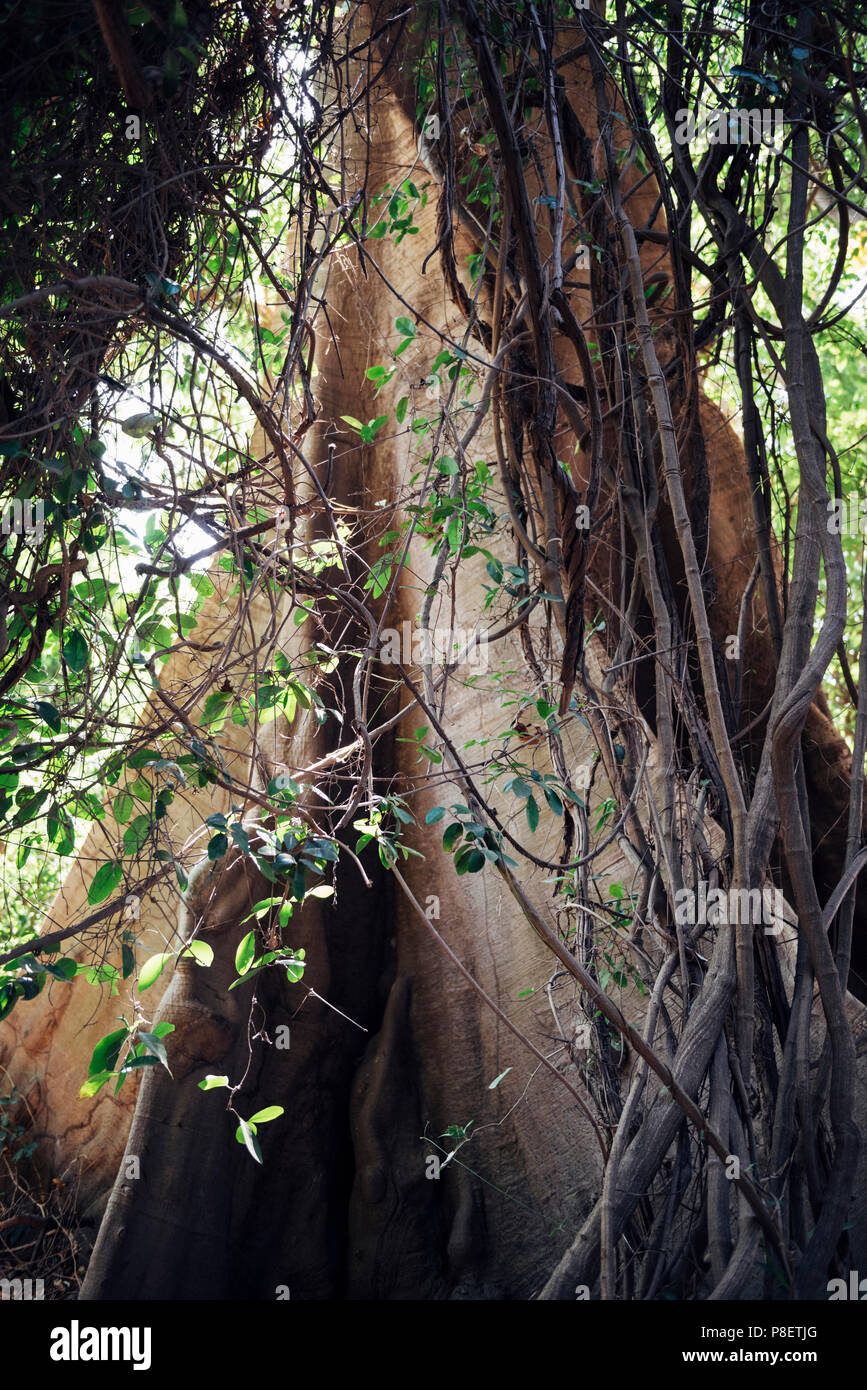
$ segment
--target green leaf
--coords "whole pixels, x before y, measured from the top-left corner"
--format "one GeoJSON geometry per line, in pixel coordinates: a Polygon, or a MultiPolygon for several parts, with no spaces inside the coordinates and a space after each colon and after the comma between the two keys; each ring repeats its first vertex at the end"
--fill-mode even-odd
{"type": "Polygon", "coordinates": [[[250,1117],[248,1123],[257,1125],[263,1123],[268,1122],[281,1116],[284,1112],[284,1108],[281,1106],[274,1105],[260,1110],[250,1117]]]}
{"type": "Polygon", "coordinates": [[[48,702],[42,701],[38,701],[34,704],[36,710],[47,725],[51,728],[53,732],[59,733],[61,730],[61,722],[59,714],[54,705],[48,702]]]}
{"type": "Polygon", "coordinates": [[[156,1057],[161,1064],[171,1073],[168,1065],[166,1048],[162,1041],[154,1034],[140,1031],[137,1035],[137,1042],[143,1046],[147,1054],[156,1057]]]}
{"type": "Polygon", "coordinates": [[[372,420],[362,427],[361,434],[363,442],[368,443],[372,443],[376,434],[388,420],[388,416],[384,415],[372,420]]]}
{"type": "Polygon", "coordinates": [[[287,792],[291,798],[295,798],[300,795],[301,789],[299,785],[290,777],[286,774],[280,774],[269,782],[267,790],[269,795],[274,795],[280,792],[287,792]]]}
{"type": "Polygon", "coordinates": [[[134,818],[124,833],[123,840],[124,852],[129,855],[135,855],[146,843],[149,837],[151,826],[151,819],[149,815],[139,815],[134,818]]]}
{"type": "Polygon", "coordinates": [[[199,940],[192,940],[184,953],[182,954],[192,956],[202,967],[210,967],[213,962],[214,956],[214,951],[210,944],[199,940]]]}
{"type": "Polygon", "coordinates": [[[208,576],[202,573],[190,573],[188,576],[189,581],[196,591],[199,596],[204,598],[210,596],[215,592],[215,588],[208,576]]]}
{"type": "Polygon", "coordinates": [[[94,1049],[88,1071],[89,1078],[105,1072],[112,1073],[117,1062],[121,1048],[129,1035],[128,1027],[124,1027],[108,1034],[99,1041],[94,1049]]]}
{"type": "MultiPolygon", "coordinates": [[[[334,894],[334,888],[330,885],[323,884],[313,888],[307,892],[306,898],[326,899],[331,898],[334,894]]],[[[291,903],[284,906],[291,906],[291,903]]],[[[285,923],[280,924],[285,926],[285,923]]]]}
{"type": "Polygon", "coordinates": [[[209,860],[215,861],[224,856],[228,848],[229,843],[228,838],[225,833],[219,833],[209,841],[207,849],[207,856],[209,860]]]}
{"type": "Polygon", "coordinates": [[[88,903],[93,906],[100,904],[109,897],[121,880],[122,876],[122,866],[120,862],[110,862],[100,866],[96,873],[88,891],[88,903]]]}
{"type": "Polygon", "coordinates": [[[204,1091],[220,1088],[229,1088],[229,1080],[228,1076],[207,1075],[203,1080],[198,1083],[198,1087],[204,1091]]]}
{"type": "Polygon", "coordinates": [[[444,850],[450,853],[460,839],[463,832],[463,828],[460,823],[454,823],[445,830],[442,843],[444,850]]]}
{"type": "Polygon", "coordinates": [[[74,847],[75,837],[74,825],[68,812],[54,803],[47,813],[46,826],[49,841],[54,845],[59,855],[63,856],[70,853],[74,847]]]}
{"type": "Polygon", "coordinates": [[[74,794],[73,813],[83,818],[101,820],[105,818],[106,812],[104,806],[97,796],[90,792],[85,791],[74,794]]]}
{"type": "Polygon", "coordinates": [[[562,790],[563,794],[571,801],[586,810],[587,808],[585,801],[569,788],[563,787],[562,790]]]}
{"type": "Polygon", "coordinates": [[[445,807],[438,806],[431,809],[427,814],[425,818],[425,824],[431,825],[440,821],[445,816],[445,807]]]}
{"type": "Polygon", "coordinates": [[[395,410],[396,419],[398,424],[402,424],[406,416],[408,405],[408,397],[402,397],[397,403],[395,410]]]}
{"type": "Polygon", "coordinates": [[[249,840],[249,835],[246,829],[240,824],[233,824],[231,827],[231,832],[233,839],[245,855],[249,855],[250,851],[249,840]]]}
{"type": "Polygon", "coordinates": [[[344,416],[339,417],[344,421],[350,425],[351,427],[360,431],[364,428],[363,422],[354,417],[344,416]]]}
{"type": "Polygon", "coordinates": [[[492,1090],[496,1088],[509,1073],[512,1069],[512,1067],[507,1067],[504,1071],[495,1078],[490,1084],[488,1088],[492,1090]]]}
{"type": "Polygon", "coordinates": [[[146,748],[137,750],[126,759],[127,766],[138,771],[149,763],[162,761],[162,753],[157,749],[148,749],[146,748]]]}
{"type": "MultiPolygon", "coordinates": [[[[742,66],[734,66],[729,69],[730,74],[748,79],[762,86],[766,86],[772,93],[777,94],[779,91],[779,86],[775,79],[766,77],[755,73],[748,69],[742,66]]],[[[793,50],[793,57],[796,51],[793,50]]]]}
{"type": "Polygon", "coordinates": [[[79,1098],[89,1098],[95,1096],[106,1083],[114,1078],[114,1073],[111,1071],[104,1071],[88,1078],[79,1091],[79,1098]]]}
{"type": "Polygon", "coordinates": [[[414,338],[416,335],[416,330],[412,321],[407,316],[402,316],[395,319],[395,326],[400,333],[406,337],[414,338]]]}
{"type": "Polygon", "coordinates": [[[54,978],[66,981],[73,979],[77,973],[77,963],[72,959],[68,957],[60,960],[55,964],[47,962],[42,962],[44,970],[54,978]]]}
{"type": "Polygon", "coordinates": [[[69,669],[76,673],[83,671],[87,665],[89,651],[87,643],[81,633],[75,629],[71,629],[67,633],[63,646],[63,657],[69,669]]]}
{"type": "Polygon", "coordinates": [[[138,989],[142,992],[153,984],[162,972],[166,963],[171,957],[171,953],[166,952],[153,955],[146,961],[140,973],[138,989]]]}
{"type": "Polygon", "coordinates": [[[201,721],[203,727],[223,721],[227,707],[235,697],[232,693],[212,692],[206,699],[201,721]]]}
{"type": "Polygon", "coordinates": [[[135,966],[135,956],[131,947],[127,944],[123,943],[121,949],[123,978],[126,979],[134,972],[135,966]]]}
{"type": "Polygon", "coordinates": [[[257,917],[274,906],[280,905],[284,900],[279,897],[272,897],[258,901],[253,907],[250,913],[242,921],[242,923],[257,917]]]}
{"type": "Polygon", "coordinates": [[[120,1071],[119,1075],[122,1079],[124,1075],[133,1071],[154,1066],[159,1065],[158,1059],[152,1055],[142,1056],[130,1057],[124,1064],[120,1071]]]}
{"type": "Polygon", "coordinates": [[[526,804],[526,814],[529,827],[534,834],[539,824],[539,806],[532,795],[528,797],[526,804]]]}
{"type": "Polygon", "coordinates": [[[314,837],[309,837],[302,846],[302,850],[315,858],[320,858],[330,862],[337,862],[339,853],[337,845],[332,841],[324,838],[314,837]]]}
{"type": "Polygon", "coordinates": [[[243,975],[249,969],[255,954],[255,931],[249,931],[238,945],[235,957],[235,967],[239,975],[243,975]]]}
{"type": "MultiPolygon", "coordinates": [[[[307,710],[311,709],[313,702],[308,688],[299,682],[295,681],[290,681],[289,686],[296,698],[303,708],[307,710]]],[[[292,779],[284,777],[284,784],[288,786],[292,779]]]]}
{"type": "Polygon", "coordinates": [[[252,1156],[258,1163],[262,1164],[262,1158],[261,1151],[254,1132],[246,1121],[241,1120],[238,1131],[236,1133],[236,1138],[245,1145],[252,1156]]]}

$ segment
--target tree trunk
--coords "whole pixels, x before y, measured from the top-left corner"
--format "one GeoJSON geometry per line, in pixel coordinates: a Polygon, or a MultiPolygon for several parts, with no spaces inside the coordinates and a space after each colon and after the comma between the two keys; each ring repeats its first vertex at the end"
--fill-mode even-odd
{"type": "MultiPolygon", "coordinates": [[[[424,857],[398,862],[399,876],[363,854],[370,885],[343,855],[333,904],[310,904],[292,919],[287,937],[309,962],[302,983],[289,986],[276,971],[228,991],[250,907],[270,886],[237,852],[219,877],[200,939],[214,946],[213,967],[180,961],[153,1017],[175,1024],[168,1046],[172,1077],[158,1066],[115,1099],[73,1100],[95,1040],[112,1027],[119,1005],[58,984],[1,1030],[7,1067],[22,1090],[43,1055],[47,1066],[30,1096],[48,1164],[59,1173],[79,1161],[83,1214],[101,1222],[82,1298],[265,1299],[351,1299],[575,1297],[575,1284],[606,1293],[621,1232],[645,1252],[635,1271],[617,1265],[629,1296],[761,1296],[765,1255],[754,1210],[710,1169],[716,1196],[697,1231],[680,1218],[695,1130],[688,1127],[677,1086],[739,1155],[729,1090],[729,1036],[722,1026],[736,991],[735,934],[707,926],[691,941],[708,974],[680,1019],[671,1016],[672,997],[638,988],[635,962],[651,961],[650,981],[672,981],[682,969],[683,945],[665,913],[655,923],[643,861],[648,844],[684,857],[670,872],[672,886],[710,876],[726,855],[726,830],[709,811],[719,803],[669,764],[657,703],[658,662],[644,659],[634,684],[610,665],[622,659],[621,523],[631,503],[605,477],[597,510],[615,509],[590,540],[585,618],[606,617],[576,667],[572,717],[562,725],[562,752],[547,740],[543,715],[502,706],[496,681],[452,682],[440,719],[452,750],[492,750],[522,718],[526,761],[542,776],[575,773],[601,750],[588,799],[590,832],[609,797],[619,805],[606,827],[617,832],[593,864],[595,910],[552,894],[553,867],[586,851],[587,820],[566,852],[561,818],[543,808],[539,829],[529,837],[514,796],[486,790],[501,823],[543,863],[457,876],[428,812],[475,796],[435,728],[426,739],[446,756],[441,765],[420,761],[414,726],[431,722],[386,664],[377,665],[372,697],[406,716],[376,743],[372,772],[379,793],[406,791],[416,822],[405,842],[424,857]],[[632,1030],[648,1038],[677,1084],[669,1087],[601,1017],[592,994],[533,924],[534,912],[582,969],[589,961],[632,1030]],[[220,1093],[198,1088],[207,1074],[246,1080],[235,1102],[244,1117],[277,1103],[285,1113],[261,1133],[262,1166],[237,1142],[220,1093]],[[624,946],[598,906],[635,891],[648,915],[621,926],[628,969],[603,960],[624,946]],[[707,854],[696,870],[686,828],[696,828],[707,854]],[[604,1192],[603,1171],[619,1122],[621,1127],[604,1192]],[[621,761],[633,781],[625,795],[621,761]]],[[[303,446],[334,506],[366,536],[365,562],[381,557],[370,518],[394,523],[430,448],[409,430],[412,412],[426,410],[425,380],[443,340],[463,343],[468,318],[440,271],[436,168],[420,168],[414,120],[396,84],[375,89],[368,122],[345,146],[341,197],[427,180],[432,196],[414,212],[417,235],[375,242],[375,260],[346,249],[328,270],[328,323],[317,321],[317,422],[303,446]],[[397,317],[411,313],[417,332],[396,376],[378,395],[365,371],[391,358],[397,317]],[[375,444],[361,445],[345,416],[366,420],[389,413],[375,444]],[[396,424],[395,404],[409,395],[407,425],[396,424]]],[[[741,601],[757,559],[750,484],[740,441],[715,405],[702,397],[699,412],[709,488],[705,584],[711,634],[719,650],[738,629],[741,601]]],[[[851,760],[820,698],[807,715],[804,749],[817,882],[823,901],[843,871],[851,760]]],[[[355,739],[350,723],[317,725],[312,713],[273,726],[260,783],[283,768],[308,787],[346,796],[345,770],[362,773],[357,753],[305,778],[302,773],[355,739]]],[[[758,721],[745,751],[757,764],[777,672],[760,585],[750,607],[739,728],[758,721]]],[[[535,700],[534,653],[562,654],[573,634],[543,616],[544,604],[491,648],[491,661],[535,700]]],[[[451,574],[452,594],[437,592],[430,626],[484,627],[485,555],[479,551],[451,574]]],[[[401,631],[440,576],[437,558],[417,539],[383,625],[401,631]]],[[[670,605],[690,637],[686,568],[660,469],[660,534],[675,591],[670,605]]],[[[50,913],[50,928],[82,915],[91,861],[105,855],[95,831],[50,913]]],[[[598,138],[598,108],[588,59],[572,59],[561,75],[590,144],[598,138]]],[[[796,932],[790,924],[756,948],[788,1000],[794,989],[796,932]]],[[[665,230],[654,183],[632,176],[638,188],[625,205],[632,226],[665,230]]],[[[153,940],[176,926],[177,898],[149,898],[141,920],[153,940]]],[[[555,340],[561,384],[589,386],[566,330],[555,340]]],[[[173,836],[186,843],[201,825],[203,794],[174,814],[173,836]]],[[[642,275],[671,275],[667,248],[642,241],[642,275]]],[[[468,447],[468,461],[498,457],[488,416],[468,447]]],[[[592,306],[586,290],[568,290],[567,305],[592,340],[592,306]]],[[[652,315],[661,357],[674,354],[676,325],[659,309],[652,315]]],[[[700,508],[702,461],[686,450],[687,502],[700,508]]],[[[862,896],[858,895],[854,970],[867,975],[862,896]]],[[[589,444],[572,465],[578,497],[590,489],[589,444]]],[[[458,267],[480,246],[465,226],[455,237],[458,267]]],[[[664,645],[646,601],[635,630],[664,645]]],[[[327,642],[339,625],[320,604],[316,637],[327,642]]],[[[533,230],[541,260],[553,249],[541,218],[533,230]]],[[[291,654],[302,640],[282,628],[272,641],[291,654]]],[[[189,678],[175,664],[162,683],[177,692],[189,678]]],[[[555,452],[566,459],[576,438],[561,426],[555,452]]],[[[237,757],[244,760],[243,732],[225,726],[237,757]]],[[[330,678],[332,692],[353,675],[347,663],[330,678]]],[[[263,600],[251,649],[270,613],[263,600]]],[[[322,805],[309,790],[303,802],[313,815],[322,805]]],[[[316,495],[299,470],[299,496],[316,495]]],[[[217,605],[193,636],[211,631],[217,605]]],[[[773,1054],[769,1021],[757,1024],[773,1054]]],[[[355,570],[357,599],[371,603],[355,570]]]]}

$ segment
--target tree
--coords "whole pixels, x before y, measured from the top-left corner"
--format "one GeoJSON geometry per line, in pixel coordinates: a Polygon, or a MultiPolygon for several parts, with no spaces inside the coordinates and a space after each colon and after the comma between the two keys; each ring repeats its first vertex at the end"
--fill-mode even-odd
{"type": "MultiPolygon", "coordinates": [[[[170,593],[178,624],[143,663],[153,686],[133,738],[118,718],[95,782],[121,788],[89,836],[50,916],[62,957],[28,941],[5,952],[9,1070],[20,1090],[48,1051],[35,1128],[58,1171],[81,1157],[81,1214],[100,1223],[83,1297],[575,1297],[816,1297],[858,1261],[856,1051],[864,990],[863,793],[865,645],[856,686],[846,656],[847,572],[858,542],[842,522],[845,449],[826,414],[821,355],[851,281],[849,212],[864,192],[845,122],[859,122],[863,32],[855,13],[801,6],[769,27],[760,7],[733,5],[724,29],[706,5],[688,19],[678,7],[489,6],[458,0],[408,11],[380,5],[314,9],[278,32],[296,47],[297,96],[281,104],[251,38],[251,69],[271,98],[261,122],[291,141],[292,175],[253,209],[293,238],[286,266],[240,210],[237,181],[216,192],[224,254],[259,264],[274,293],[254,338],[270,374],[240,367],[241,332],[226,346],[198,302],[219,284],[219,258],[182,313],[170,262],[140,311],[140,335],[167,333],[189,356],[158,363],[196,402],[206,363],[214,397],[232,392],[259,424],[250,451],[212,445],[201,409],[190,442],[172,443],[157,410],[129,428],[152,433],[162,473],[140,470],[128,501],[158,503],[142,594],[170,593]],[[213,538],[194,628],[181,624],[179,517],[193,514],[213,538]],[[854,705],[854,758],[835,728],[821,682],[836,654],[854,705]],[[714,370],[731,363],[740,412],[713,401],[714,370]],[[70,958],[90,964],[100,1003],[66,978],[70,958]],[[91,1063],[80,1100],[66,1069],[91,1063]]],[[[109,54],[129,96],[128,48],[109,54]]],[[[82,664],[66,623],[66,668],[82,664]]]]}

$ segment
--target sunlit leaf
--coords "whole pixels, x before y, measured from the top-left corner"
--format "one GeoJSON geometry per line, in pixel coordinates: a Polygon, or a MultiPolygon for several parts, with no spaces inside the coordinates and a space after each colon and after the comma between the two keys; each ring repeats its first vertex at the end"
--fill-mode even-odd
{"type": "Polygon", "coordinates": [[[140,973],[138,987],[140,992],[150,987],[160,975],[166,963],[171,957],[171,953],[166,952],[153,955],[145,962],[140,973]]]}
{"type": "Polygon", "coordinates": [[[250,931],[244,937],[237,948],[235,958],[235,967],[238,974],[243,975],[249,968],[254,958],[255,952],[255,931],[250,931]]]}

